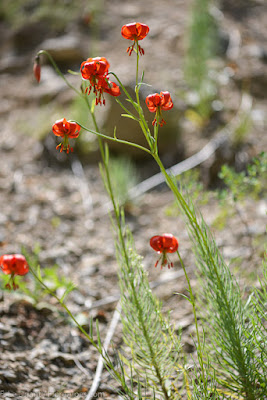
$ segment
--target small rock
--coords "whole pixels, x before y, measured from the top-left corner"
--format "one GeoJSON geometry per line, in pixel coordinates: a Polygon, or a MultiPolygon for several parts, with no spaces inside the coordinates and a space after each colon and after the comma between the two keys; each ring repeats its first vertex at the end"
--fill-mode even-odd
{"type": "Polygon", "coordinates": [[[81,275],[82,277],[89,276],[93,275],[97,270],[97,266],[103,263],[103,255],[85,254],[84,254],[81,259],[80,266],[81,275]]]}
{"type": "Polygon", "coordinates": [[[35,364],[35,370],[40,371],[40,370],[44,370],[45,369],[45,365],[40,361],[36,361],[38,362],[35,364]]]}
{"type": "Polygon", "coordinates": [[[59,352],[55,352],[54,354],[52,353],[49,357],[50,361],[54,363],[60,367],[64,366],[66,367],[70,367],[74,365],[75,365],[74,358],[73,356],[68,354],[59,352]]]}
{"type": "Polygon", "coordinates": [[[0,60],[0,73],[17,73],[28,66],[29,62],[29,58],[22,55],[23,56],[19,56],[12,54],[8,54],[0,60]]]}
{"type": "Polygon", "coordinates": [[[177,330],[183,329],[183,330],[189,327],[192,323],[192,316],[187,316],[187,317],[180,319],[179,320],[176,325],[175,328],[177,330]]]}
{"type": "Polygon", "coordinates": [[[42,39],[46,36],[48,31],[47,27],[47,23],[44,21],[28,22],[29,23],[23,25],[15,30],[12,35],[11,39],[13,43],[13,47],[18,54],[23,54],[27,51],[32,51],[33,48],[39,44],[42,39]]]}
{"type": "Polygon", "coordinates": [[[17,380],[17,376],[14,371],[2,370],[0,370],[0,376],[1,380],[3,377],[5,381],[6,379],[6,381],[11,383],[12,382],[16,382],[17,380]]]}
{"type": "Polygon", "coordinates": [[[77,35],[70,34],[59,37],[45,40],[40,46],[40,47],[48,52],[53,58],[57,63],[65,63],[70,64],[84,61],[86,58],[86,53],[82,46],[82,42],[80,37],[77,35]]]}

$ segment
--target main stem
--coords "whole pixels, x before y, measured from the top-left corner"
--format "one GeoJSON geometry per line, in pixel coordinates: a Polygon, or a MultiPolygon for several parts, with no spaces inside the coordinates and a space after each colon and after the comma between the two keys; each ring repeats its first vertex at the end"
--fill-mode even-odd
{"type": "MultiPolygon", "coordinates": [[[[108,167],[106,162],[104,149],[102,140],[98,136],[98,141],[106,176],[109,194],[113,205],[114,212],[119,235],[119,240],[122,247],[123,255],[128,270],[130,270],[130,264],[126,248],[125,240],[123,235],[119,209],[116,204],[112,186],[108,167]]],[[[131,288],[133,293],[136,306],[138,310],[138,315],[141,326],[147,343],[158,380],[164,394],[165,400],[170,400],[167,390],[165,386],[163,378],[156,362],[156,358],[153,349],[146,327],[145,322],[143,318],[142,311],[136,293],[135,287],[133,282],[131,280],[131,288]]],[[[98,125],[94,113],[90,111],[95,128],[96,131],[99,132],[98,125]]]]}

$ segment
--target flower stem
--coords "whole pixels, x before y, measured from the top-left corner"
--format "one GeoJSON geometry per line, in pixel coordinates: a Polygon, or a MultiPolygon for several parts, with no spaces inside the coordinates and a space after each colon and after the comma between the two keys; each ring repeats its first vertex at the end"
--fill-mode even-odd
{"type": "Polygon", "coordinates": [[[49,60],[54,68],[55,70],[62,79],[64,80],[68,87],[75,91],[79,96],[82,96],[82,94],[72,85],[71,84],[66,78],[60,70],[52,57],[46,50],[40,50],[37,54],[37,56],[40,56],[42,54],[46,55],[49,60]]]}
{"type": "MultiPolygon", "coordinates": [[[[132,142],[127,141],[110,136],[102,134],[98,131],[94,131],[86,127],[80,123],[74,120],[69,120],[72,122],[73,122],[77,123],[80,127],[89,132],[93,134],[99,136],[97,137],[107,139],[113,141],[114,141],[132,146],[140,149],[150,154],[150,150],[142,146],[132,142]]],[[[102,156],[102,153],[101,154],[102,156]]]]}
{"type": "Polygon", "coordinates": [[[51,296],[55,298],[60,305],[62,306],[73,321],[80,330],[86,337],[95,348],[101,353],[101,350],[98,345],[94,342],[93,338],[89,335],[88,334],[78,322],[73,315],[69,309],[63,301],[51,290],[48,287],[38,275],[35,271],[30,265],[29,267],[31,272],[35,279],[39,282],[46,292],[48,292],[51,296]]]}
{"type": "MultiPolygon", "coordinates": [[[[112,202],[117,226],[118,230],[119,241],[122,248],[122,251],[125,262],[126,267],[130,272],[131,268],[130,261],[128,257],[125,240],[123,234],[119,208],[116,203],[111,182],[108,165],[107,164],[102,140],[101,136],[104,135],[98,135],[99,143],[100,150],[105,171],[107,181],[108,191],[112,202]]],[[[142,308],[137,297],[136,290],[133,282],[131,280],[131,288],[133,293],[134,299],[138,312],[138,317],[143,330],[145,339],[149,348],[150,355],[152,359],[153,364],[159,384],[164,394],[165,400],[170,400],[169,396],[166,389],[164,380],[158,367],[156,360],[156,356],[154,353],[153,346],[151,343],[143,316],[142,312],[142,308]]],[[[95,128],[98,133],[99,131],[98,125],[95,117],[94,112],[92,112],[88,101],[88,106],[95,128]]],[[[144,148],[141,149],[145,150],[150,153],[150,151],[144,148]]]]}

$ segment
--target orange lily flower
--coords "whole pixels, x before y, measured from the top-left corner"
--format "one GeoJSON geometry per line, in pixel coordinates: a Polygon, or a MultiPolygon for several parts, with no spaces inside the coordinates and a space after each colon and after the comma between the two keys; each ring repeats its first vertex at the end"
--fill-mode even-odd
{"type": "Polygon", "coordinates": [[[143,40],[147,35],[149,31],[149,27],[145,24],[137,22],[138,23],[134,22],[135,23],[130,23],[123,26],[121,30],[121,33],[124,38],[134,41],[133,45],[128,47],[127,52],[129,53],[129,57],[131,55],[134,48],[135,43],[137,43],[137,48],[141,55],[144,55],[144,51],[140,46],[138,43],[139,40],[143,40]]]}
{"type": "Polygon", "coordinates": [[[160,260],[161,262],[161,270],[165,265],[166,267],[167,264],[168,268],[173,267],[173,263],[169,261],[168,256],[167,258],[167,253],[173,253],[177,251],[179,244],[178,245],[178,240],[171,234],[166,234],[166,233],[161,236],[159,235],[153,236],[150,240],[150,246],[156,251],[161,254],[160,258],[156,261],[155,266],[156,268],[160,260]]]}
{"type": "Polygon", "coordinates": [[[73,151],[73,148],[70,148],[69,141],[70,138],[77,138],[79,135],[81,127],[77,124],[78,123],[68,121],[64,118],[60,120],[57,120],[54,124],[52,128],[53,133],[57,136],[59,136],[63,138],[63,142],[59,144],[56,148],[56,150],[60,148],[60,152],[65,151],[66,151],[68,154],[70,150],[73,151]]]}
{"type": "Polygon", "coordinates": [[[169,92],[165,91],[164,92],[160,92],[160,94],[156,93],[147,96],[146,100],[146,104],[150,112],[156,112],[156,114],[155,118],[152,123],[154,127],[157,122],[157,117],[161,117],[160,123],[159,121],[160,126],[164,126],[162,125],[167,123],[166,122],[162,117],[162,113],[160,112],[163,110],[169,110],[173,108],[173,103],[169,92]]]}
{"type": "Polygon", "coordinates": [[[96,96],[96,104],[105,104],[105,100],[103,94],[105,92],[113,96],[119,96],[121,93],[118,85],[108,80],[108,70],[110,65],[105,57],[98,57],[94,58],[90,58],[83,62],[80,69],[81,70],[82,78],[85,80],[89,80],[90,83],[88,87],[86,88],[85,93],[90,93],[92,89],[96,96]]]}
{"type": "Polygon", "coordinates": [[[11,255],[4,255],[0,257],[0,268],[2,269],[3,273],[7,275],[10,274],[11,276],[9,281],[10,283],[11,282],[12,286],[8,283],[4,286],[8,289],[11,290],[12,288],[15,290],[19,287],[16,283],[15,280],[15,276],[18,275],[22,276],[27,274],[29,271],[29,267],[26,260],[24,256],[20,254],[13,254],[11,255]]]}

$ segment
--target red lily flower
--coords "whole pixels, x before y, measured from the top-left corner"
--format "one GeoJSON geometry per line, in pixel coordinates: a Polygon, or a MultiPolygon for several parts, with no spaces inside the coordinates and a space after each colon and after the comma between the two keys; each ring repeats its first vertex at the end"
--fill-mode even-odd
{"type": "Polygon", "coordinates": [[[160,123],[159,121],[160,126],[164,126],[162,125],[167,123],[166,122],[162,117],[161,111],[164,110],[168,110],[172,109],[173,105],[173,103],[169,92],[165,91],[166,92],[160,92],[160,94],[156,93],[147,96],[146,100],[146,104],[150,112],[156,112],[156,114],[155,118],[152,123],[154,127],[157,122],[157,117],[161,117],[160,123]]]}
{"type": "Polygon", "coordinates": [[[108,73],[108,69],[110,65],[105,57],[96,57],[94,58],[89,58],[81,64],[81,68],[80,68],[83,79],[87,80],[91,80],[90,81],[93,87],[96,83],[96,81],[100,76],[104,76],[108,73]]]}
{"type": "Polygon", "coordinates": [[[160,260],[161,262],[161,268],[167,265],[169,267],[167,268],[173,267],[173,263],[169,261],[169,260],[166,253],[173,253],[177,251],[179,244],[178,245],[178,240],[171,234],[166,234],[166,233],[161,236],[157,235],[158,236],[153,236],[150,240],[150,246],[156,251],[161,254],[160,258],[156,261],[155,266],[156,268],[160,260]]]}
{"type": "MultiPolygon", "coordinates": [[[[9,281],[12,285],[12,287],[15,291],[19,286],[15,283],[15,275],[19,275],[23,276],[29,272],[29,267],[26,260],[24,256],[19,254],[14,254],[12,255],[4,255],[0,257],[0,268],[2,269],[3,273],[7,275],[10,274],[11,276],[9,281]]],[[[11,290],[11,286],[9,282],[5,286],[7,289],[11,290]]]]}
{"type": "Polygon", "coordinates": [[[57,120],[54,124],[52,128],[53,133],[57,136],[63,137],[63,142],[59,144],[56,148],[57,149],[61,148],[59,152],[66,151],[68,154],[70,150],[73,151],[73,148],[70,148],[69,143],[69,139],[72,138],[77,138],[79,135],[81,127],[77,124],[78,123],[68,121],[64,118],[60,120],[57,120]]]}
{"type": "Polygon", "coordinates": [[[40,82],[41,75],[41,71],[40,58],[39,56],[36,56],[35,61],[33,67],[33,69],[34,75],[38,83],[40,82]]]}
{"type": "Polygon", "coordinates": [[[105,57],[97,57],[95,58],[90,58],[83,62],[80,69],[81,70],[82,78],[90,81],[90,85],[86,88],[85,93],[91,94],[90,93],[92,89],[96,96],[96,105],[100,104],[101,106],[102,102],[105,106],[105,100],[103,96],[103,92],[108,93],[113,96],[117,96],[121,95],[119,87],[115,83],[108,80],[108,69],[110,65],[105,57]]]}
{"type": "Polygon", "coordinates": [[[129,56],[131,55],[134,48],[135,43],[137,43],[137,48],[141,55],[144,55],[144,50],[139,46],[138,41],[144,39],[147,35],[149,31],[149,27],[145,24],[137,22],[138,23],[134,22],[135,23],[130,23],[123,26],[121,30],[121,33],[124,38],[134,41],[133,45],[128,47],[127,50],[128,54],[129,52],[129,56]]]}

